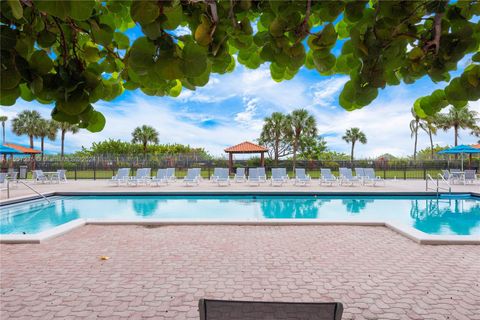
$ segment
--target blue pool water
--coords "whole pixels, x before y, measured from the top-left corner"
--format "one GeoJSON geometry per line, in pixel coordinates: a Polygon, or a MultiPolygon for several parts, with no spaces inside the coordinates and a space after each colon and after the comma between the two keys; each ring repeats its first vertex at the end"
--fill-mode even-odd
{"type": "Polygon", "coordinates": [[[0,234],[34,234],[79,218],[112,219],[214,220],[252,221],[274,219],[309,219],[347,221],[382,221],[411,226],[427,234],[480,235],[480,198],[469,196],[430,197],[396,196],[242,196],[230,195],[226,196],[87,196],[51,197],[52,203],[48,205],[43,199],[0,207],[0,234]]]}

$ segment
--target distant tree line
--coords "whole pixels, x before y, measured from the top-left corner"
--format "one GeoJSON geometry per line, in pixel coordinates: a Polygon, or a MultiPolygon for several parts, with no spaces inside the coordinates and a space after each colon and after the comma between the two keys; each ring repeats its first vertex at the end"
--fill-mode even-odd
{"type": "MultiPolygon", "coordinates": [[[[269,156],[277,166],[279,160],[291,156],[294,169],[297,158],[304,160],[344,160],[349,159],[348,155],[328,150],[326,141],[318,132],[315,118],[304,109],[297,109],[288,114],[277,112],[272,113],[271,116],[265,118],[263,127],[258,142],[267,148],[269,156]]],[[[364,133],[358,128],[352,128],[347,130],[342,139],[351,145],[351,151],[350,160],[353,161],[354,157],[354,150],[356,143],[367,144],[367,139],[364,133]]]]}
{"type": "Polygon", "coordinates": [[[143,154],[144,156],[149,155],[169,155],[190,154],[194,153],[203,158],[208,158],[210,157],[204,148],[194,148],[188,145],[173,143],[175,144],[159,144],[159,133],[155,128],[145,125],[134,128],[132,134],[132,138],[130,142],[126,141],[111,139],[92,143],[91,147],[87,148],[82,146],[82,150],[75,153],[74,155],[78,157],[105,156],[137,156],[143,154]]]}

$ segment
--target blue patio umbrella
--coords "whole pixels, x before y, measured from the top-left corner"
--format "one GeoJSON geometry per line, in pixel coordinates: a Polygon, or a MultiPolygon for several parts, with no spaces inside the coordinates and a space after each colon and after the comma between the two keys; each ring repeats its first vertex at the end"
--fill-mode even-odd
{"type": "Polygon", "coordinates": [[[480,149],[478,149],[468,145],[459,145],[454,147],[440,151],[439,150],[438,154],[461,154],[461,169],[463,172],[463,166],[464,154],[473,154],[480,153],[480,149]]]}

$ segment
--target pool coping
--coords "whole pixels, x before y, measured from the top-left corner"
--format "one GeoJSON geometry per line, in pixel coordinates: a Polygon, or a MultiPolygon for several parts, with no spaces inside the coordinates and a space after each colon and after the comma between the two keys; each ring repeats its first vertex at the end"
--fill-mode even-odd
{"type": "MultiPolygon", "coordinates": [[[[86,219],[80,218],[39,233],[28,235],[18,234],[0,235],[0,243],[10,244],[33,243],[40,243],[59,236],[85,225],[127,225],[150,226],[173,226],[196,225],[225,225],[248,226],[297,226],[302,225],[329,226],[333,225],[364,226],[375,226],[386,227],[420,244],[431,245],[480,245],[480,236],[474,235],[431,235],[420,231],[412,227],[385,221],[351,221],[337,220],[319,221],[315,219],[304,219],[300,220],[284,219],[254,220],[228,220],[224,221],[212,220],[181,220],[159,219],[86,219]]],[[[254,192],[225,192],[159,192],[155,193],[147,192],[52,192],[43,195],[48,196],[100,196],[119,195],[152,196],[159,195],[168,196],[232,195],[294,195],[327,196],[427,196],[437,195],[435,192],[334,192],[324,193],[307,191],[289,192],[258,191],[254,192]]],[[[41,199],[39,195],[17,199],[2,202],[0,206],[41,199]]],[[[480,197],[480,193],[472,192],[459,192],[454,194],[469,195],[475,197],[480,197]]]]}

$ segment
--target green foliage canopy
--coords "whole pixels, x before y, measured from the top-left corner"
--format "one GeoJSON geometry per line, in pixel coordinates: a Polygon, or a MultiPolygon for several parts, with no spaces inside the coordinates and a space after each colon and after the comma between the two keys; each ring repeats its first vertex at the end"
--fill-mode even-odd
{"type": "Polygon", "coordinates": [[[447,82],[447,87],[417,101],[415,111],[421,117],[433,114],[450,103],[461,109],[467,102],[480,99],[480,25],[478,21],[480,6],[479,1],[360,1],[346,0],[340,1],[236,0],[226,1],[204,0],[105,0],[8,0],[0,3],[1,67],[0,104],[6,106],[14,104],[19,97],[27,101],[36,100],[45,104],[56,103],[51,116],[58,121],[76,124],[93,132],[103,130],[106,118],[91,105],[98,101],[111,101],[125,90],[139,89],[149,96],[178,96],[183,88],[194,89],[207,83],[211,74],[233,71],[236,61],[250,68],[257,68],[264,63],[269,63],[272,78],[277,81],[293,78],[302,66],[317,70],[321,75],[344,74],[351,76],[340,96],[340,104],[348,111],[368,105],[376,98],[380,89],[403,82],[409,84],[427,75],[434,82],[447,82]],[[460,76],[450,79],[460,60],[471,53],[473,57],[460,76]],[[138,25],[144,34],[131,43],[124,31],[138,25]],[[180,26],[190,29],[191,35],[178,35],[173,31],[180,26]],[[340,53],[331,49],[341,46],[340,53]]]}

